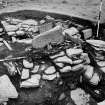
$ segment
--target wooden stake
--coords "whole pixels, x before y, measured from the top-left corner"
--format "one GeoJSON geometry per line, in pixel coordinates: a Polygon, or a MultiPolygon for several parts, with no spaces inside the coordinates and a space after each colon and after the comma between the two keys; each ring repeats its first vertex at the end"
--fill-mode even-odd
{"type": "Polygon", "coordinates": [[[99,33],[100,25],[101,18],[102,8],[102,4],[103,4],[102,0],[100,2],[100,3],[99,13],[98,20],[97,33],[97,39],[99,37],[99,33]]]}

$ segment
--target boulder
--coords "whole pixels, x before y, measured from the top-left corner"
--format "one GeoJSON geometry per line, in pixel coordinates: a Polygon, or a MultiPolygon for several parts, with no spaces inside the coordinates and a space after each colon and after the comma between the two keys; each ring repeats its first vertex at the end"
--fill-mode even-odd
{"type": "Polygon", "coordinates": [[[0,77],[0,100],[5,101],[9,98],[18,98],[18,93],[16,89],[10,80],[9,77],[7,75],[4,75],[0,77]],[[2,99],[2,98],[4,98],[2,99]],[[5,99],[3,100],[3,99],[5,99]]]}

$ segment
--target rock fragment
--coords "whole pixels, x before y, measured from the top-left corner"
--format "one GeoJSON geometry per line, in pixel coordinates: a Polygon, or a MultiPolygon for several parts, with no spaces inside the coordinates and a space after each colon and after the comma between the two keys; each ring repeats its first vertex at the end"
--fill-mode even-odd
{"type": "Polygon", "coordinates": [[[21,79],[28,79],[29,77],[29,69],[27,69],[23,68],[22,72],[21,79]]]}
{"type": "Polygon", "coordinates": [[[26,68],[33,68],[33,62],[29,62],[29,61],[24,59],[23,62],[23,66],[26,68]]]}
{"type": "Polygon", "coordinates": [[[48,67],[45,71],[44,70],[45,74],[46,74],[51,75],[49,74],[54,74],[56,71],[55,67],[53,66],[48,67]]]}
{"type": "Polygon", "coordinates": [[[60,101],[64,99],[66,97],[65,93],[61,93],[61,95],[60,95],[58,100],[60,101]]]}
{"type": "Polygon", "coordinates": [[[5,28],[7,32],[14,32],[18,30],[18,27],[14,25],[6,25],[5,28]]]}
{"type": "Polygon", "coordinates": [[[8,98],[18,98],[18,93],[16,89],[11,82],[8,76],[6,75],[4,75],[0,77],[0,102],[2,98],[2,102],[3,100],[4,102],[8,100],[8,98]]]}
{"type": "Polygon", "coordinates": [[[64,66],[64,64],[62,63],[56,63],[57,66],[61,68],[65,67],[64,66]]]}
{"type": "Polygon", "coordinates": [[[56,59],[54,58],[60,57],[65,55],[64,51],[60,52],[58,54],[50,56],[51,59],[56,59]]]}
{"type": "Polygon", "coordinates": [[[83,62],[83,60],[79,59],[74,61],[73,60],[73,65],[75,65],[79,64],[83,62]]]}
{"type": "Polygon", "coordinates": [[[25,20],[21,23],[23,24],[32,25],[34,26],[39,24],[38,23],[37,21],[32,19],[27,19],[29,20],[25,20]]]}
{"type": "Polygon", "coordinates": [[[92,78],[90,79],[90,83],[94,85],[98,85],[98,84],[100,80],[100,78],[98,74],[96,73],[94,73],[92,78]]]}
{"type": "Polygon", "coordinates": [[[3,32],[3,28],[0,28],[0,33],[3,32]]]}
{"type": "Polygon", "coordinates": [[[105,67],[101,67],[100,69],[105,73],[105,67]]]}
{"type": "Polygon", "coordinates": [[[85,70],[86,70],[85,73],[85,77],[89,79],[91,79],[93,75],[94,71],[94,67],[93,67],[89,65],[86,65],[88,66],[84,66],[86,67],[85,70]]]}
{"type": "Polygon", "coordinates": [[[33,41],[32,42],[33,49],[34,48],[38,49],[36,48],[42,48],[46,46],[50,43],[50,44],[53,43],[62,43],[64,39],[64,36],[62,34],[62,28],[58,26],[54,28],[39,35],[34,37],[33,41]]]}
{"type": "Polygon", "coordinates": [[[33,75],[32,75],[30,79],[27,80],[22,82],[20,85],[21,89],[22,87],[26,88],[35,87],[39,87],[40,85],[40,80],[41,76],[39,74],[35,74],[33,75]]]}
{"type": "Polygon", "coordinates": [[[55,74],[47,75],[43,74],[42,77],[42,79],[46,80],[51,81],[60,76],[56,73],[55,74]]]}
{"type": "Polygon", "coordinates": [[[85,67],[84,66],[83,64],[79,64],[74,66],[71,68],[71,71],[76,71],[81,70],[85,67]]]}
{"type": "Polygon", "coordinates": [[[85,91],[79,88],[76,89],[72,91],[71,92],[71,97],[75,104],[78,105],[88,105],[89,99],[90,99],[90,95],[85,93],[85,91]]]}
{"type": "Polygon", "coordinates": [[[41,63],[39,70],[41,72],[43,72],[49,67],[48,64],[44,64],[46,63],[42,64],[41,63]]]}
{"type": "Polygon", "coordinates": [[[39,65],[35,65],[32,71],[30,72],[34,73],[37,73],[39,70],[40,66],[39,65]]]}
{"type": "Polygon", "coordinates": [[[80,59],[82,59],[85,63],[86,64],[90,64],[90,59],[87,53],[82,53],[80,57],[80,59]]]}
{"type": "Polygon", "coordinates": [[[79,31],[76,29],[78,28],[72,27],[71,28],[64,30],[64,35],[66,33],[67,34],[71,36],[72,36],[78,33],[79,31]]]}
{"type": "Polygon", "coordinates": [[[20,40],[16,39],[16,42],[20,43],[24,44],[22,43],[27,44],[32,44],[32,39],[24,39],[20,40]]]}
{"type": "Polygon", "coordinates": [[[87,42],[95,47],[95,46],[101,48],[105,48],[105,41],[100,40],[96,40],[92,39],[93,40],[86,40],[87,42]]]}
{"type": "Polygon", "coordinates": [[[72,68],[70,67],[72,66],[67,66],[63,67],[61,70],[60,68],[60,72],[65,73],[70,72],[72,68]]]}
{"type": "Polygon", "coordinates": [[[79,55],[83,53],[83,50],[82,49],[78,49],[70,48],[71,49],[67,49],[66,52],[69,57],[71,57],[75,55],[79,55]]]}
{"type": "Polygon", "coordinates": [[[105,61],[101,61],[97,62],[98,66],[103,67],[105,67],[105,61]]]}
{"type": "Polygon", "coordinates": [[[16,34],[14,31],[12,32],[11,32],[6,33],[10,36],[15,36],[16,34]]]}
{"type": "Polygon", "coordinates": [[[22,36],[25,35],[25,32],[20,30],[16,31],[16,33],[18,36],[22,36]]]}
{"type": "Polygon", "coordinates": [[[0,46],[3,46],[1,45],[5,44],[0,42],[0,46]]]}
{"type": "Polygon", "coordinates": [[[4,63],[4,64],[7,68],[9,74],[12,76],[16,75],[17,71],[17,70],[14,63],[12,62],[7,62],[9,63],[5,62],[4,63]]]}
{"type": "Polygon", "coordinates": [[[92,37],[92,30],[93,29],[90,28],[86,29],[82,31],[84,35],[84,38],[87,39],[91,37],[92,37]]]}
{"type": "Polygon", "coordinates": [[[66,56],[62,56],[64,57],[59,57],[53,61],[56,63],[65,63],[72,64],[72,60],[66,56]]]}
{"type": "Polygon", "coordinates": [[[44,24],[46,22],[43,18],[43,20],[40,20],[40,24],[44,24]]]}

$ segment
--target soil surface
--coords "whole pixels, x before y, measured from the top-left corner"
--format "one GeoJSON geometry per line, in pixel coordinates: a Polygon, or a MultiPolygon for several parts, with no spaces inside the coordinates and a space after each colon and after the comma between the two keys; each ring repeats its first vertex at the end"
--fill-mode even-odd
{"type": "MultiPolygon", "coordinates": [[[[0,13],[13,11],[26,9],[31,10],[38,10],[47,11],[59,13],[66,14],[72,16],[80,17],[83,18],[95,21],[97,21],[98,16],[99,12],[100,0],[0,0],[7,3],[6,4],[4,3],[3,2],[4,6],[2,9],[2,1],[0,4],[0,13]]],[[[105,7],[105,1],[103,1],[101,18],[101,22],[105,22],[105,17],[104,19],[105,13],[104,14],[105,7]]]]}

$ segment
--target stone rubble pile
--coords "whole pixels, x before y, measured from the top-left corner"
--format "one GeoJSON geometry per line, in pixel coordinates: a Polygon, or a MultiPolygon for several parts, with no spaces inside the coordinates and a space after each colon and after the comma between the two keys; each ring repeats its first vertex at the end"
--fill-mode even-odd
{"type": "MultiPolygon", "coordinates": [[[[8,61],[10,62],[4,62],[4,64],[7,68],[9,75],[9,76],[13,76],[17,75],[18,72],[21,77],[20,84],[20,88],[41,88],[42,86],[42,81],[52,81],[61,79],[63,84],[63,81],[61,75],[66,73],[68,74],[71,72],[77,72],[82,71],[84,76],[88,79],[91,84],[96,85],[99,83],[100,79],[100,77],[98,73],[96,72],[94,72],[94,67],[90,65],[90,59],[87,53],[82,50],[81,46],[80,46],[75,45],[70,48],[66,48],[66,49],[59,52],[53,55],[49,55],[50,61],[46,59],[39,62],[37,61],[33,61],[27,58],[24,59],[20,61],[21,65],[21,68],[17,62],[8,61]]],[[[64,29],[66,27],[63,27],[63,31],[62,33],[62,29],[57,26],[57,30],[55,32],[55,29],[51,29],[52,30],[48,31],[52,27],[52,23],[50,26],[51,26],[50,28],[48,27],[43,30],[42,28],[42,30],[39,27],[40,24],[45,24],[46,22],[45,20],[37,21],[33,19],[22,20],[20,19],[7,18],[6,21],[2,21],[2,25],[3,24],[8,35],[9,36],[12,38],[12,43],[17,42],[15,41],[19,42],[18,36],[23,36],[23,39],[27,37],[30,38],[31,38],[35,37],[35,41],[33,38],[33,42],[31,41],[28,43],[32,43],[33,47],[36,48],[41,48],[46,45],[47,45],[51,42],[61,42],[65,41],[60,39],[64,38],[65,33],[66,33],[75,38],[81,38],[81,34],[80,34],[78,29],[74,27],[71,27],[67,29],[64,29]],[[47,32],[44,33],[44,30],[49,32],[45,33],[47,32]],[[42,31],[40,32],[39,32],[40,30],[42,31]],[[40,33],[43,32],[42,34],[40,33]],[[55,40],[54,38],[55,36],[55,40]]],[[[102,54],[105,49],[104,50],[104,46],[100,48],[97,47],[95,43],[95,41],[87,40],[87,42],[93,45],[96,51],[97,64],[98,64],[103,72],[105,72],[105,58],[102,54]]],[[[2,100],[1,95],[3,95],[5,94],[0,94],[0,103],[7,101],[8,101],[9,98],[17,98],[18,96],[18,92],[12,84],[7,75],[4,75],[0,77],[1,81],[3,77],[9,79],[4,81],[7,81],[5,82],[11,85],[10,89],[7,91],[11,93],[6,93],[2,100]],[[8,94],[12,95],[13,96],[8,96],[8,94]],[[12,92],[11,90],[12,88],[12,92]]],[[[87,30],[83,30],[84,35],[88,37],[91,37],[92,31],[91,29],[85,29],[87,30]]],[[[4,90],[2,90],[2,93],[5,91],[6,92],[5,87],[2,87],[3,85],[0,87],[0,93],[2,88],[4,88],[4,90]]],[[[62,93],[60,97],[59,96],[59,100],[62,100],[62,97],[66,96],[62,93]]],[[[3,31],[2,27],[1,29],[0,27],[0,33],[4,32],[3,31]]],[[[50,49],[51,46],[46,46],[50,49]]],[[[51,17],[50,20],[53,20],[51,17]]],[[[24,39],[23,43],[25,41],[24,39]]]]}
{"type": "Polygon", "coordinates": [[[6,30],[8,35],[10,36],[8,37],[14,37],[12,38],[21,36],[26,37],[30,36],[33,37],[31,35],[34,33],[38,32],[38,22],[35,20],[30,19],[26,20],[12,19],[6,21],[2,21],[2,23],[4,26],[5,30],[6,30]]]}
{"type": "MultiPolygon", "coordinates": [[[[46,80],[51,81],[55,79],[60,77],[60,75],[58,71],[56,69],[52,64],[48,62],[49,63],[47,63],[43,61],[39,63],[41,64],[37,64],[34,62],[30,62],[26,59],[23,59],[23,67],[21,73],[21,78],[22,82],[21,83],[21,87],[29,87],[33,86],[35,87],[39,87],[40,85],[40,79],[42,79],[46,80]],[[27,86],[30,85],[31,85],[31,86],[27,86]]],[[[50,59],[56,64],[54,65],[58,66],[60,72],[62,73],[66,73],[72,71],[78,71],[83,69],[85,64],[86,65],[90,63],[85,59],[86,58],[84,57],[88,55],[84,53],[83,52],[81,49],[73,48],[75,49],[72,48],[68,49],[67,48],[66,52],[63,51],[57,54],[58,55],[50,56],[50,59]]],[[[14,75],[16,71],[15,65],[11,62],[8,63],[10,64],[5,64],[7,67],[10,74],[10,75],[14,75]]]]}
{"type": "MultiPolygon", "coordinates": [[[[43,61],[38,64],[38,62],[31,62],[27,59],[23,59],[22,64],[23,62],[23,68],[21,68],[21,75],[20,73],[21,77],[20,88],[41,88],[42,84],[41,80],[42,81],[50,81],[59,80],[61,78],[60,73],[70,73],[71,71],[75,72],[76,71],[82,70],[83,72],[84,66],[84,65],[88,65],[90,63],[85,59],[87,55],[88,54],[83,53],[83,51],[81,49],[75,48],[70,49],[72,48],[68,49],[64,52],[64,51],[61,52],[56,55],[50,56],[51,59],[55,64],[58,68],[59,69],[59,73],[56,68],[56,67],[49,62],[45,62],[43,61]]],[[[16,69],[14,64],[12,63],[14,62],[9,62],[9,64],[4,64],[6,65],[8,69],[9,75],[12,75],[10,76],[16,75],[16,73],[17,69],[16,69]]],[[[60,97],[61,97],[60,95],[59,99],[59,100],[63,100],[60,97]]],[[[9,96],[8,98],[10,98],[9,96]]],[[[15,98],[17,98],[16,96],[15,98]]]]}
{"type": "MultiPolygon", "coordinates": [[[[104,56],[105,52],[105,42],[100,40],[87,40],[88,44],[89,43],[93,46],[95,55],[95,60],[97,64],[98,65],[100,70],[104,73],[105,73],[105,54],[104,56]]],[[[96,74],[95,77],[96,79],[97,77],[100,81],[99,77],[100,76],[96,74]]],[[[93,70],[91,70],[91,76],[93,74],[93,70]]]]}
{"type": "MultiPolygon", "coordinates": [[[[81,38],[81,34],[79,32],[80,29],[78,31],[78,27],[79,28],[83,29],[82,30],[81,32],[85,35],[83,36],[87,39],[91,37],[92,37],[92,30],[93,29],[89,28],[86,29],[82,27],[84,26],[70,26],[69,28],[69,25],[72,25],[67,21],[57,20],[49,16],[46,16],[45,18],[41,20],[32,19],[28,19],[22,20],[24,19],[19,19],[11,17],[7,17],[3,20],[1,22],[3,25],[8,35],[11,39],[13,43],[17,41],[18,42],[20,42],[20,39],[33,38],[33,37],[38,35],[38,34],[42,33],[51,29],[55,26],[61,26],[65,29],[68,29],[63,32],[69,32],[69,34],[75,36],[73,37],[77,37],[81,38]]],[[[1,26],[0,31],[0,36],[2,36],[3,30],[1,26]]]]}

